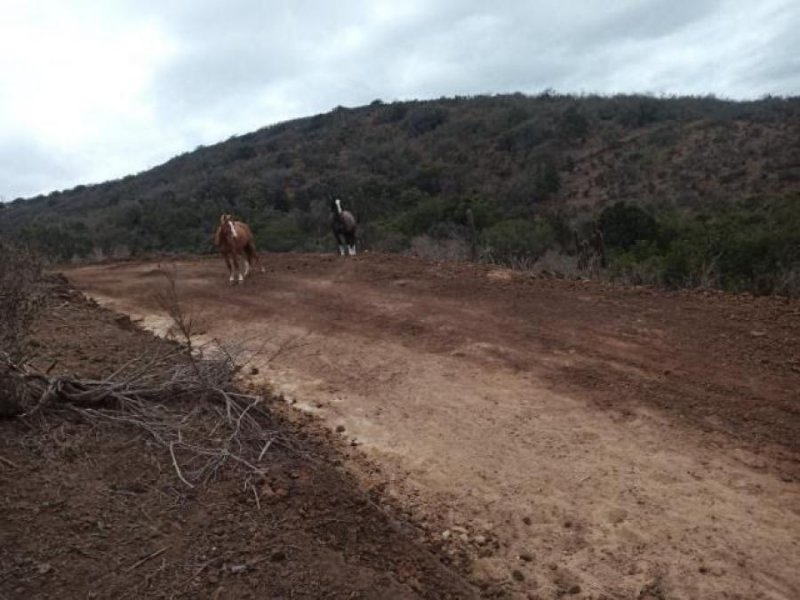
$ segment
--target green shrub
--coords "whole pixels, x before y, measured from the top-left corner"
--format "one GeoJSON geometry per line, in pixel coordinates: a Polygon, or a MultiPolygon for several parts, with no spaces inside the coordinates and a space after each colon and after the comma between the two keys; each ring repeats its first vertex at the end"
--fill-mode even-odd
{"type": "Polygon", "coordinates": [[[508,262],[514,259],[523,258],[531,258],[535,259],[543,255],[546,250],[551,247],[555,239],[555,233],[552,227],[548,222],[539,220],[533,221],[521,219],[499,221],[484,232],[483,238],[492,258],[499,262],[508,262]]]}

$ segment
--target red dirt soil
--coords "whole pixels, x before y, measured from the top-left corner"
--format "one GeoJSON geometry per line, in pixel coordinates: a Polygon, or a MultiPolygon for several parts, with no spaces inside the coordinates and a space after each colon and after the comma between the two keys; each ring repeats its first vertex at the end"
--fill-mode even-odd
{"type": "Polygon", "coordinates": [[[248,344],[262,353],[258,383],[266,382],[296,406],[314,414],[361,448],[367,461],[348,461],[365,484],[381,490],[383,500],[408,511],[426,533],[426,540],[485,590],[522,598],[800,598],[800,303],[781,299],[623,288],[607,284],[539,278],[488,267],[434,263],[394,256],[366,255],[351,259],[314,255],[264,256],[267,273],[230,288],[220,259],[110,264],[72,269],[66,275],[88,295],[164,334],[168,328],[152,297],[163,284],[162,268],[175,273],[188,310],[200,318],[205,336],[248,344]]]}
{"type": "MultiPolygon", "coordinates": [[[[206,487],[188,489],[176,478],[167,453],[138,432],[46,414],[42,421],[0,420],[0,599],[67,598],[277,598],[373,598],[471,598],[475,591],[416,540],[415,530],[379,508],[341,466],[341,456],[322,439],[309,416],[299,427],[281,419],[277,407],[275,429],[292,442],[291,448],[275,444],[268,453],[268,480],[260,489],[260,508],[240,473],[229,470],[206,487]]],[[[170,343],[135,328],[129,320],[89,302],[63,285],[53,286],[46,311],[36,325],[35,341],[45,366],[56,358],[55,373],[76,373],[87,379],[106,377],[129,360],[160,351],[170,343]]]]}

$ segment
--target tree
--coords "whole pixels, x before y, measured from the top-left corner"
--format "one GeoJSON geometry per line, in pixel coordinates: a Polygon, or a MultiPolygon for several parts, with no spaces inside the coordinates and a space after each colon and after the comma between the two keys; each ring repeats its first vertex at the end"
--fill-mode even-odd
{"type": "Polygon", "coordinates": [[[598,220],[607,245],[629,250],[639,241],[653,241],[657,239],[659,229],[658,224],[654,218],[636,205],[631,205],[621,201],[603,210],[598,220]]]}

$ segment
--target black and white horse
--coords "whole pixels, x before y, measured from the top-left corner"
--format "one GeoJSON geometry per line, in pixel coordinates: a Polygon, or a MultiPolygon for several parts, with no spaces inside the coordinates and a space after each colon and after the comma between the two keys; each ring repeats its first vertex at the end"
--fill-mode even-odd
{"type": "Polygon", "coordinates": [[[343,210],[340,199],[336,198],[331,202],[332,220],[332,229],[337,241],[340,255],[344,256],[349,255],[354,256],[356,253],[356,236],[357,224],[354,216],[348,210],[343,210]]]}

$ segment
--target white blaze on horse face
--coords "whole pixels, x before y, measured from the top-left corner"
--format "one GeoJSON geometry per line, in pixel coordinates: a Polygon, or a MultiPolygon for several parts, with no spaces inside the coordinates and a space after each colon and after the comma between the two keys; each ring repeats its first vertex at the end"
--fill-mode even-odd
{"type": "Polygon", "coordinates": [[[230,227],[231,233],[234,239],[238,237],[235,226],[234,226],[233,222],[229,220],[228,223],[230,227]]]}
{"type": "Polygon", "coordinates": [[[337,209],[338,214],[340,214],[344,211],[343,210],[341,206],[341,202],[340,199],[336,198],[335,202],[337,209]]]}

